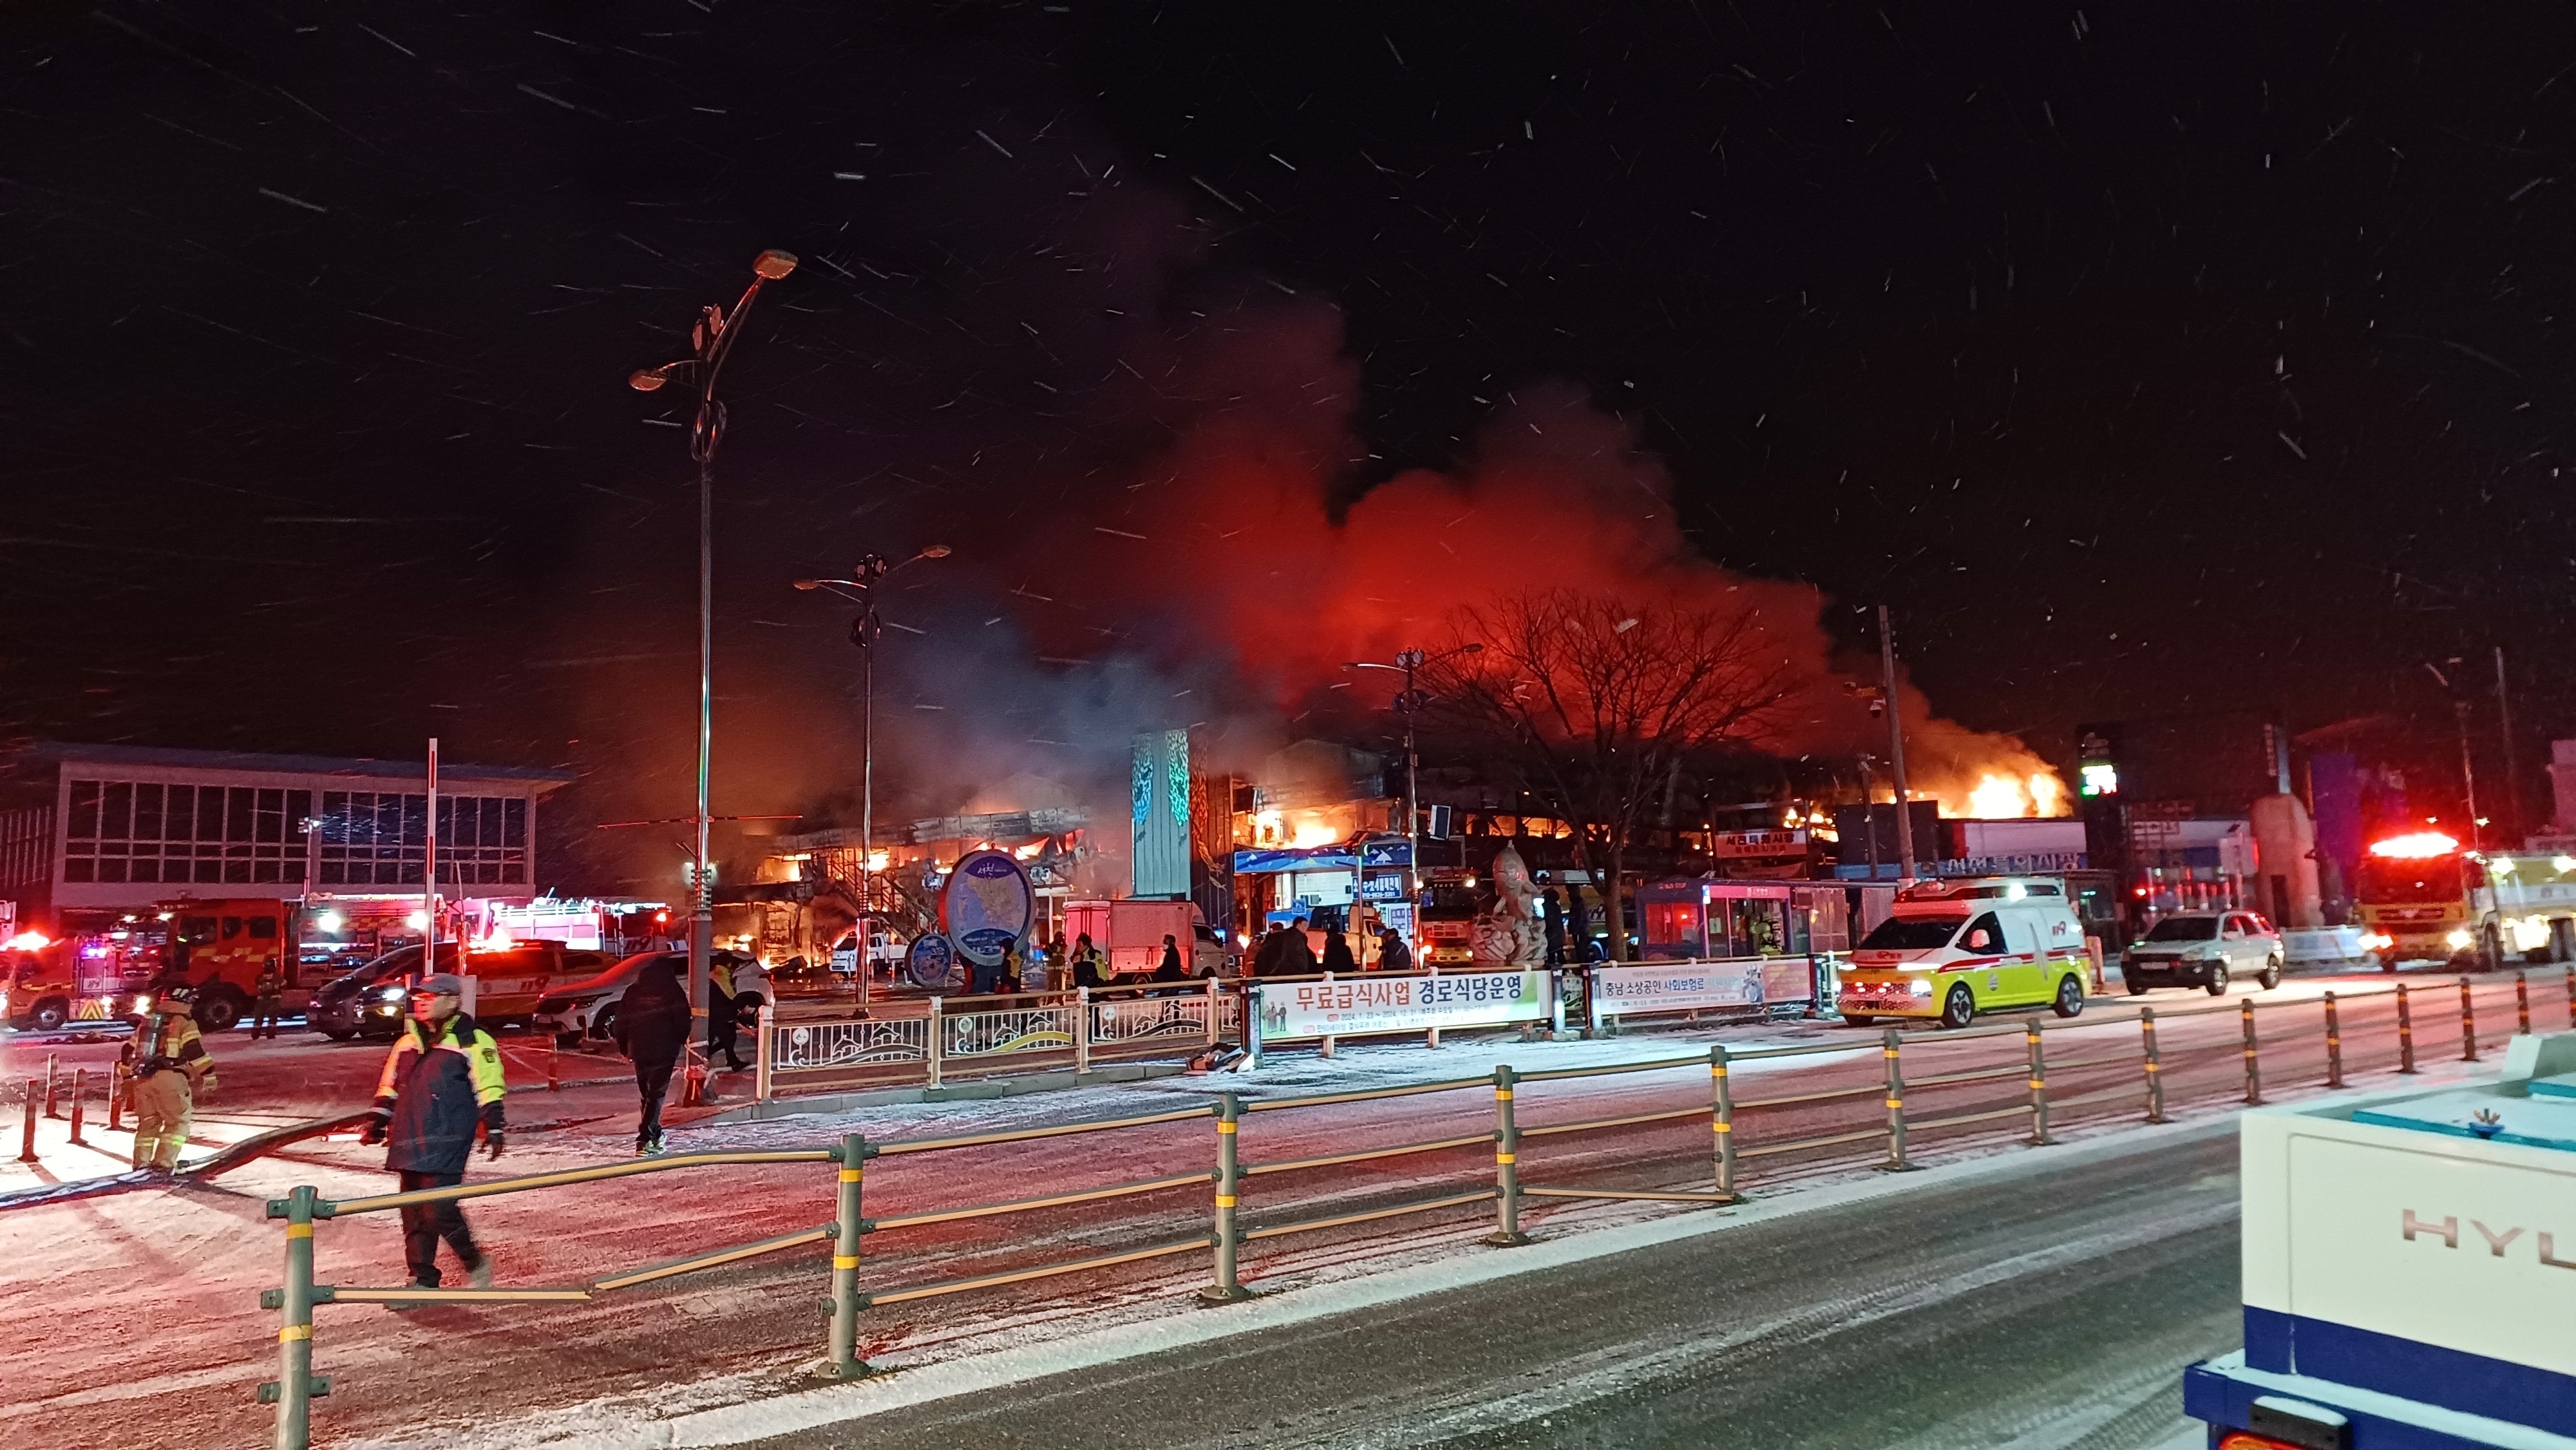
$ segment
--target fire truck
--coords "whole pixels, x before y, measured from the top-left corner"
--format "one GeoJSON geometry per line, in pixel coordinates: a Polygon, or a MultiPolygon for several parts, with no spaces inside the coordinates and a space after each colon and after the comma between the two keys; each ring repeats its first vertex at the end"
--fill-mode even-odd
{"type": "Polygon", "coordinates": [[[167,914],[168,940],[163,949],[163,964],[178,966],[187,980],[200,988],[194,1014],[201,1028],[212,1033],[227,1030],[250,1013],[257,979],[265,968],[276,966],[284,977],[283,1008],[292,1015],[302,1013],[315,987],[338,971],[328,964],[305,969],[297,945],[299,910],[296,902],[257,898],[179,901],[160,904],[156,912],[167,914]]]}
{"type": "Polygon", "coordinates": [[[2492,951],[2533,962],[2576,959],[2576,856],[2463,851],[2454,837],[2426,830],[2372,843],[2355,877],[2363,945],[2388,973],[2411,961],[2466,965],[2480,958],[2483,935],[2492,934],[2492,951]]]}

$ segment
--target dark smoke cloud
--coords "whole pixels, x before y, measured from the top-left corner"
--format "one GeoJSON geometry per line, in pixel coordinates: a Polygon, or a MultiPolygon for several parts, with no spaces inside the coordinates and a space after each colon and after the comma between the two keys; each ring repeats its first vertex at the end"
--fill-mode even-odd
{"type": "MultiPolygon", "coordinates": [[[[1813,592],[1710,569],[1673,526],[1667,478],[1615,414],[1542,377],[1499,379],[1488,420],[1447,470],[1381,478],[1339,309],[1302,277],[1248,270],[1231,230],[1260,224],[1206,186],[1150,185],[1092,112],[1094,89],[1041,13],[892,15],[789,2],[661,18],[569,17],[534,33],[519,7],[470,5],[404,16],[399,49],[325,14],[311,28],[182,5],[49,22],[12,110],[30,136],[1,227],[28,274],[82,279],[35,293],[14,317],[12,466],[43,492],[3,587],[14,614],[0,728],[85,738],[407,756],[438,733],[449,757],[576,768],[546,839],[581,844],[594,884],[675,890],[693,787],[696,537],[680,400],[622,389],[628,370],[678,356],[698,304],[730,300],[761,247],[784,246],[806,264],[764,300],[732,368],[717,518],[716,811],[854,821],[860,730],[846,607],[787,584],[938,541],[957,551],[889,581],[878,698],[881,817],[1053,800],[1117,804],[1132,730],[1198,724],[1223,764],[1246,767],[1287,739],[1341,664],[1436,635],[1448,607],[1499,589],[1569,584],[1760,608],[1787,652],[1828,665],[1813,592]]],[[[1823,751],[1868,743],[1867,721],[1828,691],[1780,744],[1823,751]]]]}

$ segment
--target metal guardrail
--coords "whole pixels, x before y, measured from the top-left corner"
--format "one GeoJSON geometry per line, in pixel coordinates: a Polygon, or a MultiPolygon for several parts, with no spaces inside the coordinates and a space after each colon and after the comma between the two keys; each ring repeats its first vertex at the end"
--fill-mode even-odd
{"type": "MultiPolygon", "coordinates": [[[[870,1372],[856,1354],[859,1316],[874,1305],[910,1302],[1204,1251],[1212,1256],[1203,1298],[1220,1303],[1251,1297],[1240,1279],[1243,1244],[1492,1202],[1496,1219],[1482,1242],[1503,1247],[1529,1242],[1520,1222],[1524,1200],[1630,1200],[1718,1206],[1740,1202],[1742,1166],[1746,1160],[1883,1139],[1885,1171],[1913,1171],[1909,1136],[2027,1116],[2029,1144],[2051,1145],[2050,1108],[2106,1099],[2102,1091],[2052,1096],[2044,1038],[2076,1031],[2119,1031],[2136,1022],[2139,1050],[2058,1063],[2058,1072],[2136,1065],[2142,1081],[2116,1093],[2143,1093],[2146,1120],[2166,1120],[2156,1022],[2231,1011],[2242,1016],[2246,1101],[2262,1101],[2255,1001],[2044,1027],[2039,1019],[1920,1037],[1925,1048],[2021,1036],[2024,1050],[2016,1062],[1904,1078],[1905,1035],[1892,1026],[1879,1033],[1882,1075],[1850,1087],[1737,1100],[1731,1072],[1739,1063],[1854,1053],[1853,1043],[1820,1043],[1733,1051],[1723,1045],[1655,1061],[1521,1073],[1506,1064],[1485,1075],[1387,1088],[1247,1102],[1230,1091],[1203,1105],[1107,1120],[876,1144],[855,1133],[829,1148],[685,1154],[332,1202],[307,1185],[267,1204],[267,1217],[286,1221],[285,1285],[262,1293],[262,1306],[280,1311],[280,1377],[260,1387],[260,1402],[276,1404],[279,1450],[307,1450],[312,1400],[329,1394],[329,1378],[313,1374],[313,1309],[339,1303],[573,1303],[719,1266],[831,1241],[825,1377],[847,1379],[870,1372]],[[833,1220],[804,1230],[603,1275],[583,1283],[501,1289],[327,1286],[314,1281],[314,1228],[339,1217],[720,1165],[833,1163],[836,1189],[833,1220]],[[861,1198],[868,1161],[1213,1119],[1211,1167],[1061,1193],[866,1218],[861,1198]],[[983,1274],[865,1290],[860,1283],[866,1235],[1177,1191],[1206,1183],[1214,1189],[1206,1233],[983,1274]],[[1300,1158],[1245,1161],[1240,1130],[1250,1114],[1484,1089],[1493,1092],[1493,1127],[1473,1133],[1300,1158]],[[1491,1146],[1492,1184],[1398,1203],[1250,1227],[1241,1222],[1248,1179],[1491,1146]],[[1709,1190],[1523,1182],[1522,1151],[1528,1141],[1697,1120],[1710,1122],[1709,1190]],[[1708,1103],[1523,1128],[1516,1098],[1530,1084],[1702,1067],[1709,1071],[1708,1103]],[[1747,1111],[1877,1097],[1885,1122],[1742,1146],[1738,1141],[1747,1111]],[[1925,1117],[1908,1097],[2026,1075],[2025,1102],[1925,1117]]],[[[2395,996],[2402,1072],[2415,1071],[2409,986],[2403,984],[2322,998],[2329,1088],[2342,1086],[2340,1004],[2356,998],[2395,996]]],[[[2460,977],[2464,1060],[2480,1052],[2472,984],[2460,977]]],[[[2516,973],[2517,1026],[2530,1028],[2528,980],[2516,973]]],[[[2576,1029],[2576,967],[2565,975],[2570,1026],[2576,1029]]],[[[2306,1004],[2273,1005],[2274,1015],[2306,1004]]]]}

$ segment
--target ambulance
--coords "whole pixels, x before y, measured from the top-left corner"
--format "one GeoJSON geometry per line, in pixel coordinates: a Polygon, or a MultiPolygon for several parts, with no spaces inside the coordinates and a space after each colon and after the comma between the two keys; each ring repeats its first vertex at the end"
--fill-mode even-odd
{"type": "Polygon", "coordinates": [[[1982,1012],[2006,1007],[2049,1006],[2061,1017],[2074,1017],[2082,1011],[2091,962],[2083,931],[2060,881],[2029,877],[1982,877],[1917,883],[1898,892],[1890,914],[1856,946],[1841,977],[1835,1005],[1846,1021],[1866,1025],[1883,1018],[1930,1018],[1949,1028],[1965,1028],[1982,1012]]]}

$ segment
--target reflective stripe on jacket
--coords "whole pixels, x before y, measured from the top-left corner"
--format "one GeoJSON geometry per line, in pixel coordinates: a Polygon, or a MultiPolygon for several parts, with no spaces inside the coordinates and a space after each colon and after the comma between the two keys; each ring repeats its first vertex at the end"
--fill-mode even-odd
{"type": "Polygon", "coordinates": [[[387,1124],[387,1168],[398,1172],[463,1173],[479,1124],[495,1134],[504,1129],[504,1072],[496,1041],[467,1015],[459,1012],[434,1029],[416,1020],[406,1022],[402,1036],[389,1054],[379,1082],[375,1111],[387,1124]]]}

